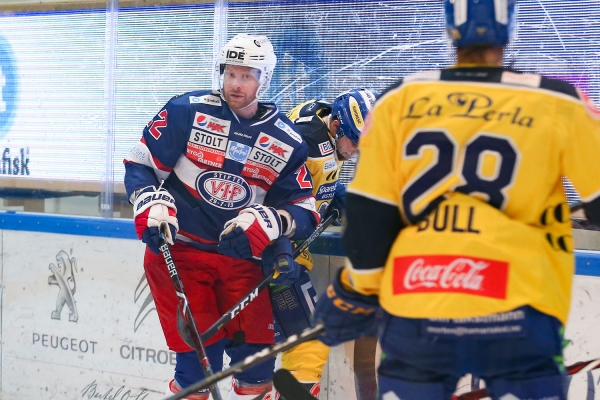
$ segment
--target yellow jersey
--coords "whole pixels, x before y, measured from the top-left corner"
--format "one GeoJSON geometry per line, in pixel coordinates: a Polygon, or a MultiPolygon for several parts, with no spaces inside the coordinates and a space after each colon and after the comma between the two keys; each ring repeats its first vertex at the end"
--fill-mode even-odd
{"type": "Polygon", "coordinates": [[[343,161],[338,161],[334,138],[329,131],[327,125],[323,119],[331,114],[331,104],[322,100],[311,100],[294,107],[287,115],[308,145],[308,157],[306,164],[310,172],[313,182],[313,194],[316,199],[316,207],[322,217],[334,196],[343,161]]]}
{"type": "MultiPolygon", "coordinates": [[[[362,294],[379,294],[381,306],[392,315],[413,318],[464,318],[504,312],[527,304],[566,323],[570,300],[574,261],[570,218],[561,178],[567,176],[578,190],[584,203],[596,199],[600,193],[600,114],[580,91],[568,83],[497,67],[461,66],[409,76],[382,95],[371,112],[359,143],[360,156],[354,179],[348,186],[348,193],[384,207],[397,209],[404,227],[389,240],[391,246],[384,266],[347,265],[351,285],[362,294]]],[[[367,226],[373,218],[365,208],[364,221],[348,222],[354,238],[361,224],[367,226]]]]}

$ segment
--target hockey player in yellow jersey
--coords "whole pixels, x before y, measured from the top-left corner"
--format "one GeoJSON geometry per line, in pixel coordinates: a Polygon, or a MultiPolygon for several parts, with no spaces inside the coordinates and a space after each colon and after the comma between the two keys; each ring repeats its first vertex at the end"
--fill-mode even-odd
{"type": "MultiPolygon", "coordinates": [[[[342,164],[356,154],[359,135],[363,128],[367,114],[375,102],[375,94],[369,90],[358,88],[340,94],[332,103],[322,100],[313,100],[300,104],[289,112],[288,116],[307,143],[309,156],[306,164],[311,174],[317,209],[324,218],[335,208],[341,214],[345,201],[345,186],[338,182],[342,164]]],[[[276,340],[281,340],[310,326],[310,319],[316,299],[316,293],[307,273],[303,273],[296,281],[290,274],[279,279],[288,280],[271,286],[270,289],[276,324],[276,340]]],[[[315,339],[298,345],[282,354],[282,367],[290,371],[298,381],[302,383],[311,394],[317,396],[320,390],[320,378],[329,353],[329,347],[315,339]]],[[[279,245],[289,245],[289,243],[279,243],[263,253],[263,263],[266,267],[265,273],[269,273],[272,260],[278,251],[273,252],[273,247],[280,249],[279,245]]],[[[303,271],[312,270],[312,255],[306,250],[295,260],[304,267],[303,271]]]]}
{"type": "Polygon", "coordinates": [[[309,157],[306,163],[313,180],[313,193],[316,197],[318,210],[323,216],[333,200],[333,208],[337,206],[341,207],[339,198],[345,196],[345,186],[338,183],[341,168],[344,162],[351,158],[357,153],[358,137],[364,126],[367,113],[372,107],[375,102],[375,94],[368,89],[356,88],[340,94],[332,103],[322,100],[311,100],[301,104],[292,109],[287,115],[292,121],[307,143],[309,150],[309,157]]]}
{"type": "Polygon", "coordinates": [[[361,136],[356,174],[348,189],[343,245],[349,260],[317,303],[314,318],[326,326],[322,341],[331,346],[362,336],[377,327],[383,355],[378,371],[379,399],[430,400],[450,399],[459,378],[468,372],[484,379],[492,399],[567,399],[563,383],[562,338],[570,303],[574,261],[570,219],[561,177],[568,176],[580,193],[586,215],[593,224],[600,221],[600,114],[582,92],[565,82],[502,68],[503,52],[509,40],[515,7],[514,0],[445,0],[446,27],[456,49],[457,66],[409,76],[387,90],[376,102],[361,136]]]}

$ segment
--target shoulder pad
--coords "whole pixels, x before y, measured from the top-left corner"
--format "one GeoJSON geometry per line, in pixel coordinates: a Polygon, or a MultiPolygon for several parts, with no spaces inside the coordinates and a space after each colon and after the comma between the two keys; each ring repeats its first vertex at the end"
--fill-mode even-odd
{"type": "Polygon", "coordinates": [[[316,100],[308,103],[303,106],[299,113],[299,117],[304,117],[311,116],[315,115],[319,117],[323,117],[328,115],[331,113],[332,109],[331,103],[323,100],[316,100]]]}
{"type": "Polygon", "coordinates": [[[310,122],[313,120],[314,116],[306,116],[298,118],[293,121],[294,124],[310,122]]]}

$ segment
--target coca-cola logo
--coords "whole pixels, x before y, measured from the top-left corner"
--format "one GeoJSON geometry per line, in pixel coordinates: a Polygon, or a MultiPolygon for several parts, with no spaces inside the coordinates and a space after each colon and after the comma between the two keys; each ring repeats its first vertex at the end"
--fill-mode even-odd
{"type": "Polygon", "coordinates": [[[394,263],[393,289],[395,294],[426,292],[443,292],[466,293],[475,295],[502,299],[506,298],[509,264],[503,261],[452,255],[429,255],[427,256],[411,256],[395,258],[394,263]]]}

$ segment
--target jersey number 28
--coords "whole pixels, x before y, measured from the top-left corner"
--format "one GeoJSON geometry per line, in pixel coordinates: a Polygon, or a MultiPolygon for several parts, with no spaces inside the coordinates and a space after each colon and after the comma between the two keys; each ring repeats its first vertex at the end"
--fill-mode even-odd
{"type": "Polygon", "coordinates": [[[414,159],[423,157],[423,149],[429,148],[435,151],[434,161],[421,173],[407,184],[403,191],[402,198],[403,208],[407,219],[413,224],[417,223],[421,218],[435,208],[443,199],[441,195],[432,200],[424,209],[417,213],[413,211],[414,206],[430,193],[459,171],[463,183],[452,190],[467,194],[472,194],[476,193],[484,196],[489,204],[501,210],[506,202],[506,189],[512,185],[518,164],[519,154],[511,139],[507,137],[491,133],[481,132],[471,138],[459,160],[457,154],[459,147],[453,138],[446,130],[440,129],[416,130],[405,145],[403,152],[403,159],[414,159]],[[483,158],[486,154],[496,156],[496,162],[493,176],[484,176],[482,172],[483,158]]]}

